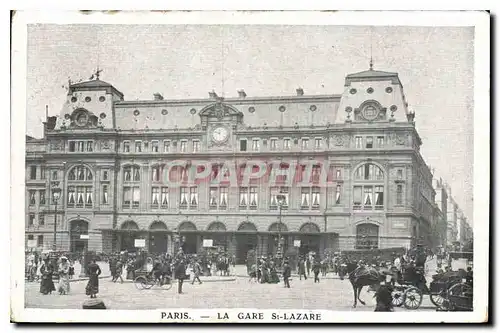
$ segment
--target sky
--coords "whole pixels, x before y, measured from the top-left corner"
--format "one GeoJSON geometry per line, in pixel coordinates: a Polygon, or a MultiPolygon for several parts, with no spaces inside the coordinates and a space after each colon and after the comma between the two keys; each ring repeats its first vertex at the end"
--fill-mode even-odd
{"type": "Polygon", "coordinates": [[[272,96],[295,95],[295,89],[300,86],[308,94],[342,94],[345,75],[368,69],[371,54],[374,61],[374,69],[399,73],[410,109],[415,111],[416,128],[423,141],[421,152],[425,160],[435,171],[435,177],[442,179],[450,184],[453,196],[472,226],[473,206],[473,141],[474,27],[410,27],[241,25],[68,25],[39,24],[28,26],[27,73],[27,135],[42,138],[46,104],[50,115],[59,115],[66,96],[67,80],[88,80],[98,65],[102,70],[101,79],[112,84],[125,95],[125,100],[151,100],[154,93],[159,92],[167,99],[207,98],[209,91],[215,90],[220,96],[237,97],[237,90],[244,89],[248,96],[272,96]]]}

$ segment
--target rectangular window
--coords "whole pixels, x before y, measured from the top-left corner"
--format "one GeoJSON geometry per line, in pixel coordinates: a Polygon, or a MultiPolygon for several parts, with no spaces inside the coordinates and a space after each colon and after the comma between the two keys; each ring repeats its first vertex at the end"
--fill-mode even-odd
{"type": "Polygon", "coordinates": [[[28,224],[29,226],[33,226],[34,225],[35,215],[36,214],[29,214],[29,219],[28,224]]]}
{"type": "Polygon", "coordinates": [[[43,247],[44,242],[44,238],[43,235],[38,235],[37,238],[37,246],[39,247],[43,247]]]}
{"type": "Polygon", "coordinates": [[[103,185],[102,188],[102,203],[106,205],[109,201],[108,200],[108,185],[103,185]]]}
{"type": "Polygon", "coordinates": [[[362,147],[362,137],[360,136],[356,136],[355,139],[355,148],[357,149],[361,149],[362,147]]]}
{"type": "Polygon", "coordinates": [[[168,208],[169,204],[169,200],[168,195],[169,197],[169,191],[168,187],[162,187],[161,190],[161,208],[168,208]]]}
{"type": "Polygon", "coordinates": [[[36,191],[34,190],[30,190],[29,193],[29,204],[30,206],[34,206],[36,203],[36,191]]]}
{"type": "Polygon", "coordinates": [[[69,186],[68,189],[68,199],[67,206],[70,207],[75,207],[76,201],[76,196],[75,187],[73,186],[69,186]]]}
{"type": "Polygon", "coordinates": [[[241,139],[240,142],[240,151],[247,151],[247,140],[245,139],[241,139]]]}
{"type": "Polygon", "coordinates": [[[36,176],[37,166],[30,166],[30,178],[31,180],[35,180],[36,178],[36,176]]]}
{"type": "Polygon", "coordinates": [[[320,206],[320,188],[318,187],[314,187],[312,188],[311,205],[311,209],[314,210],[319,210],[320,206]]]}
{"type": "Polygon", "coordinates": [[[369,149],[373,148],[373,138],[372,136],[368,136],[367,138],[366,136],[366,148],[369,149]]]}
{"type": "Polygon", "coordinates": [[[123,144],[123,152],[127,153],[130,152],[130,142],[128,141],[124,141],[123,144]]]}
{"type": "Polygon", "coordinates": [[[226,210],[228,205],[228,188],[226,187],[222,187],[218,190],[220,191],[219,204],[219,209],[222,210],[226,210]]]}
{"type": "Polygon", "coordinates": [[[82,186],[77,186],[76,191],[76,195],[77,199],[76,203],[76,207],[80,208],[84,207],[85,201],[85,188],[82,186]]]}
{"type": "Polygon", "coordinates": [[[142,152],[142,141],[135,141],[135,152],[138,153],[142,152]]]}
{"type": "Polygon", "coordinates": [[[85,145],[84,141],[78,141],[77,144],[78,148],[78,152],[84,152],[85,150],[85,145]]]}
{"type": "Polygon", "coordinates": [[[93,152],[93,142],[91,141],[87,141],[87,152],[93,152]]]}
{"type": "Polygon", "coordinates": [[[144,149],[143,150],[144,152],[148,152],[149,150],[149,142],[145,141],[143,144],[144,149]]]}
{"type": "Polygon", "coordinates": [[[92,207],[93,201],[93,194],[92,187],[85,187],[85,207],[90,208],[88,207],[92,207]]]}
{"type": "Polygon", "coordinates": [[[188,199],[189,201],[188,194],[188,188],[186,187],[181,187],[180,190],[180,203],[179,205],[180,209],[187,209],[188,205],[188,199]]]}
{"type": "Polygon", "coordinates": [[[154,166],[156,167],[152,167],[152,181],[158,182],[159,180],[160,182],[160,177],[161,171],[159,166],[154,166]]]}
{"type": "Polygon", "coordinates": [[[40,202],[39,200],[40,205],[45,205],[46,203],[46,191],[44,190],[40,190],[39,193],[39,198],[40,202]]]}
{"type": "Polygon", "coordinates": [[[181,141],[180,144],[180,152],[185,153],[187,150],[187,141],[181,141]]]}
{"type": "Polygon", "coordinates": [[[342,191],[341,185],[337,185],[336,187],[335,200],[335,204],[338,205],[341,203],[341,189],[342,191]]]}
{"type": "Polygon", "coordinates": [[[302,149],[306,150],[307,148],[308,150],[309,144],[309,139],[305,138],[303,138],[301,142],[301,145],[302,149]]]}
{"type": "Polygon", "coordinates": [[[310,206],[310,188],[308,187],[302,187],[301,190],[301,205],[300,205],[302,210],[309,210],[310,206]]]}
{"type": "Polygon", "coordinates": [[[252,142],[252,151],[259,151],[260,147],[260,140],[258,139],[253,139],[252,142]]]}
{"type": "Polygon", "coordinates": [[[283,149],[286,150],[290,150],[291,148],[291,140],[288,138],[287,138],[283,140],[283,149]]]}
{"type": "Polygon", "coordinates": [[[403,186],[401,185],[397,185],[396,198],[396,205],[402,205],[403,203],[403,186]]]}
{"type": "Polygon", "coordinates": [[[258,191],[257,187],[250,187],[250,196],[249,198],[250,210],[257,210],[258,204],[258,191]]]}
{"type": "Polygon", "coordinates": [[[372,209],[373,205],[373,190],[372,186],[365,186],[364,189],[363,208],[363,209],[370,210],[372,209]]]}
{"type": "Polygon", "coordinates": [[[69,141],[69,152],[75,152],[76,150],[76,142],[74,141],[69,141]]]}
{"type": "Polygon", "coordinates": [[[209,190],[209,209],[213,209],[213,210],[217,209],[217,187],[211,187],[209,190]]]}
{"type": "Polygon", "coordinates": [[[277,139],[271,139],[270,142],[270,149],[271,151],[275,151],[277,148],[277,139]]]}
{"type": "Polygon", "coordinates": [[[289,203],[289,188],[287,187],[272,187],[270,190],[270,210],[277,210],[279,207],[280,203],[278,199],[278,195],[282,196],[281,208],[284,209],[288,209],[289,203]]]}
{"type": "Polygon", "coordinates": [[[191,187],[190,190],[190,201],[189,203],[190,209],[196,209],[198,204],[198,194],[197,187],[191,187]]]}
{"type": "Polygon", "coordinates": [[[246,187],[240,187],[239,192],[239,206],[240,210],[246,210],[248,206],[249,200],[248,192],[248,188],[246,187]]]}
{"type": "Polygon", "coordinates": [[[160,189],[157,187],[153,187],[152,190],[152,195],[151,202],[152,208],[157,208],[159,207],[160,199],[160,189]]]}
{"type": "Polygon", "coordinates": [[[130,187],[124,187],[123,190],[123,207],[126,208],[130,208],[132,199],[132,188],[130,187]]]}
{"type": "Polygon", "coordinates": [[[103,173],[103,180],[105,181],[109,180],[109,172],[106,170],[104,170],[103,173]]]}
{"type": "Polygon", "coordinates": [[[322,139],[320,138],[315,138],[315,149],[321,149],[322,143],[322,139]]]}
{"type": "Polygon", "coordinates": [[[140,188],[138,187],[134,187],[132,193],[132,207],[134,208],[138,208],[140,203],[140,188]]]}
{"type": "Polygon", "coordinates": [[[375,209],[377,210],[381,210],[383,209],[384,201],[384,191],[383,186],[375,186],[375,199],[374,197],[375,205],[375,209]]]}
{"type": "Polygon", "coordinates": [[[341,170],[340,168],[336,168],[335,171],[336,172],[335,176],[336,178],[334,179],[340,180],[341,178],[341,170]]]}
{"type": "Polygon", "coordinates": [[[164,150],[163,148],[164,153],[166,153],[170,152],[170,141],[164,141],[164,150]]]}
{"type": "Polygon", "coordinates": [[[378,136],[377,139],[377,144],[378,148],[383,148],[384,146],[384,137],[382,136],[378,136]]]}
{"type": "Polygon", "coordinates": [[[397,172],[397,178],[398,180],[402,180],[403,178],[403,171],[402,169],[398,169],[397,172]]]}
{"type": "Polygon", "coordinates": [[[43,166],[41,166],[40,169],[40,179],[44,180],[45,178],[46,180],[46,168],[43,166]]]}
{"type": "Polygon", "coordinates": [[[38,224],[41,226],[45,225],[45,215],[43,214],[39,214],[39,219],[38,224]]]}
{"type": "Polygon", "coordinates": [[[52,170],[52,180],[57,180],[58,178],[58,172],[54,170],[53,172],[52,170]]]}
{"type": "Polygon", "coordinates": [[[193,140],[193,153],[195,153],[199,151],[200,151],[200,141],[196,140],[193,140]]]}
{"type": "Polygon", "coordinates": [[[156,140],[155,140],[151,142],[151,151],[155,153],[158,153],[159,151],[159,142],[156,140]]]}
{"type": "Polygon", "coordinates": [[[362,196],[363,190],[362,186],[354,186],[353,191],[353,209],[357,210],[361,209],[362,203],[362,196]]]}
{"type": "Polygon", "coordinates": [[[34,239],[34,235],[28,235],[28,240],[33,240],[34,239]]]}

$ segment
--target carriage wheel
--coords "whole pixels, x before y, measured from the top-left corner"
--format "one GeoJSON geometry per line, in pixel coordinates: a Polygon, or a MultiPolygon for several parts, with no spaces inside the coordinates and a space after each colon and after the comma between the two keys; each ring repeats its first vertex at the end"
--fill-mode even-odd
{"type": "Polygon", "coordinates": [[[403,305],[404,301],[404,297],[405,295],[403,291],[402,290],[394,289],[391,294],[392,296],[392,302],[393,306],[399,307],[403,305]]]}
{"type": "Polygon", "coordinates": [[[439,293],[435,294],[430,294],[430,299],[431,301],[436,307],[441,308],[445,307],[445,297],[446,297],[444,289],[443,291],[442,289],[439,293]]]}
{"type": "Polygon", "coordinates": [[[144,289],[144,285],[146,281],[145,277],[141,276],[134,278],[134,283],[135,287],[139,290],[143,290],[144,289]]]}
{"type": "MultiPolygon", "coordinates": [[[[448,295],[451,296],[457,296],[466,297],[467,294],[472,295],[473,290],[471,286],[470,285],[466,283],[461,282],[453,285],[448,289],[448,295]]],[[[456,307],[454,303],[448,299],[448,305],[450,310],[455,310],[456,307]]],[[[471,304],[472,302],[472,296],[470,296],[471,300],[471,304]]],[[[472,303],[471,306],[472,308],[472,303]]]]}
{"type": "Polygon", "coordinates": [[[404,305],[406,309],[414,310],[419,308],[422,302],[423,296],[421,292],[418,288],[414,287],[410,287],[412,288],[407,289],[404,294],[404,305]]]}

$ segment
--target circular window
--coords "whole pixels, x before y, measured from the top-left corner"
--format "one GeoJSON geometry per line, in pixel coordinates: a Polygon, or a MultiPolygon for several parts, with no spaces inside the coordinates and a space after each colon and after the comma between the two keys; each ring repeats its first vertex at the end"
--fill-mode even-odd
{"type": "Polygon", "coordinates": [[[367,105],[363,110],[363,117],[368,120],[373,120],[377,118],[378,114],[378,109],[373,105],[367,105]]]}
{"type": "Polygon", "coordinates": [[[286,107],[282,105],[282,106],[279,107],[279,111],[281,112],[285,112],[286,108],[286,107]]]}
{"type": "Polygon", "coordinates": [[[351,88],[353,89],[350,89],[350,93],[352,94],[356,94],[357,90],[355,88],[351,88]]]}
{"type": "Polygon", "coordinates": [[[345,112],[349,112],[348,113],[352,112],[353,108],[352,110],[352,107],[349,106],[345,108],[345,112]]]}
{"type": "Polygon", "coordinates": [[[195,113],[196,115],[196,109],[192,108],[190,111],[190,113],[194,115],[195,113]]]}
{"type": "Polygon", "coordinates": [[[133,116],[138,116],[140,113],[140,111],[136,109],[133,113],[135,115],[133,116]]]}
{"type": "Polygon", "coordinates": [[[80,112],[76,117],[76,121],[77,125],[82,126],[86,125],[88,121],[88,116],[86,112],[80,112]]]}
{"type": "Polygon", "coordinates": [[[391,93],[393,91],[392,87],[388,87],[384,90],[388,93],[391,93]]]}
{"type": "Polygon", "coordinates": [[[255,107],[249,107],[248,110],[250,113],[254,113],[255,111],[255,107]]]}
{"type": "Polygon", "coordinates": [[[69,114],[65,114],[64,118],[66,119],[70,119],[70,115],[69,114]]]}
{"type": "Polygon", "coordinates": [[[85,102],[90,102],[91,100],[92,99],[88,96],[86,97],[85,98],[85,102]]]}
{"type": "Polygon", "coordinates": [[[392,105],[390,108],[390,111],[394,112],[397,111],[397,106],[396,105],[392,105]]]}
{"type": "Polygon", "coordinates": [[[104,102],[105,101],[105,97],[104,96],[100,96],[99,99],[100,102],[104,102]]]}
{"type": "Polygon", "coordinates": [[[167,115],[168,113],[169,112],[165,109],[162,109],[161,114],[163,115],[167,115]]]}
{"type": "Polygon", "coordinates": [[[105,113],[101,113],[100,116],[101,120],[102,119],[106,118],[106,114],[105,113]]]}
{"type": "Polygon", "coordinates": [[[310,111],[314,112],[315,110],[316,112],[317,108],[315,105],[311,105],[309,109],[310,109],[310,111]]]}
{"type": "Polygon", "coordinates": [[[73,96],[71,99],[71,102],[75,103],[77,101],[77,97],[73,96]]]}
{"type": "Polygon", "coordinates": [[[367,93],[372,94],[374,91],[375,90],[371,87],[370,86],[367,90],[367,93]]]}

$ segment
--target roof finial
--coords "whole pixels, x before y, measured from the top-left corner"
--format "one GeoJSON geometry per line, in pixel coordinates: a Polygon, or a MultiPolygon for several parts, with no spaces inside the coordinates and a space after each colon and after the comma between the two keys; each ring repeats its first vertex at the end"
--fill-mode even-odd
{"type": "Polygon", "coordinates": [[[369,66],[370,66],[370,70],[373,70],[373,59],[374,58],[370,57],[370,61],[369,66]]]}
{"type": "Polygon", "coordinates": [[[99,68],[98,66],[97,69],[95,73],[95,76],[96,80],[99,80],[100,73],[104,70],[100,69],[99,68]]]}
{"type": "Polygon", "coordinates": [[[372,37],[372,27],[370,27],[370,60],[369,67],[370,65],[370,70],[373,70],[373,57],[372,48],[373,44],[372,37]]]}

